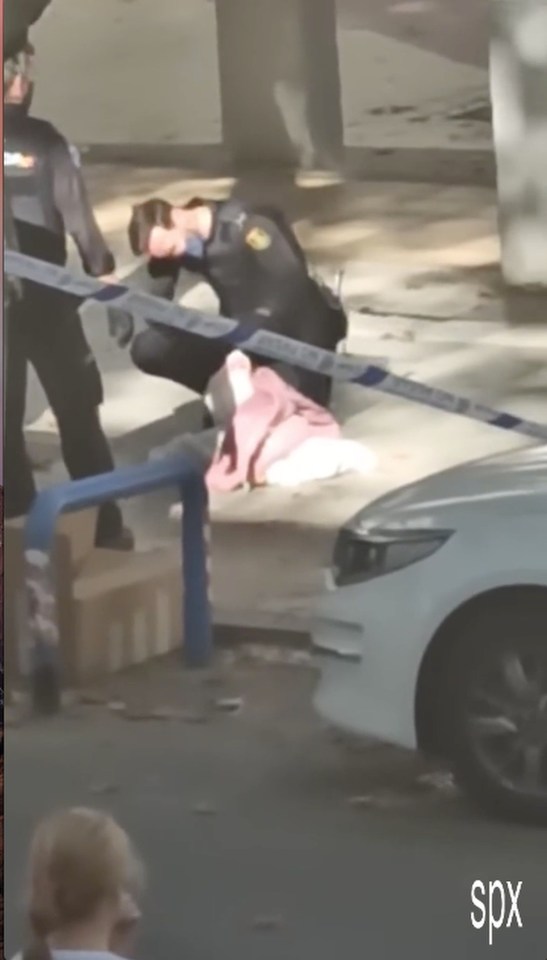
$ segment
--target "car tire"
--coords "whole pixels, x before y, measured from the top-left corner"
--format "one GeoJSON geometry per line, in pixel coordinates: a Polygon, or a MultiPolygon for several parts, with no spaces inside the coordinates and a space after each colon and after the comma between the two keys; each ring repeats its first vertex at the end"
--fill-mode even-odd
{"type": "Polygon", "coordinates": [[[525,823],[547,825],[547,603],[523,602],[514,598],[511,603],[499,603],[495,609],[486,609],[475,615],[463,626],[454,646],[447,673],[447,704],[453,771],[456,779],[467,794],[491,814],[525,823]]]}

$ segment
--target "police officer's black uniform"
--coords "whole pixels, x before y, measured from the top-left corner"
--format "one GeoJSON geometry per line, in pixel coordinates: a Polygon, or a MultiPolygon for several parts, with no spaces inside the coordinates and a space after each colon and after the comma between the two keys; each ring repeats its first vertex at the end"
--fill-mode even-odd
{"type": "MultiPolygon", "coordinates": [[[[58,423],[64,461],[72,479],[110,471],[113,467],[113,459],[100,423],[99,408],[103,400],[101,377],[85,336],[77,308],[79,302],[68,294],[29,282],[24,282],[22,297],[13,301],[8,318],[8,353],[5,378],[5,511],[8,518],[27,513],[35,494],[34,480],[25,447],[23,429],[26,394],[27,362],[33,365],[58,423]]],[[[57,265],[66,263],[66,234],[70,234],[77,245],[85,270],[93,276],[108,274],[115,269],[113,256],[106,246],[93,215],[79,169],[77,154],[51,124],[29,116],[23,106],[4,104],[4,175],[9,184],[9,193],[19,248],[23,253],[57,265]]],[[[106,504],[100,509],[97,533],[97,544],[116,544],[123,531],[120,511],[116,504],[106,504]]]]}
{"type": "MultiPolygon", "coordinates": [[[[224,316],[238,320],[252,327],[269,330],[306,343],[333,351],[347,335],[347,318],[341,305],[309,275],[306,259],[291,228],[276,210],[232,201],[207,203],[213,214],[213,231],[205,245],[203,258],[195,259],[186,255],[178,259],[150,261],[139,286],[157,296],[172,299],[181,267],[200,274],[211,286],[219,299],[220,311],[224,316]]],[[[135,337],[131,349],[133,361],[143,372],[173,380],[203,395],[210,379],[222,366],[231,346],[154,323],[135,337]]],[[[255,357],[257,363],[272,366],[299,391],[321,405],[328,406],[332,383],[328,377],[283,363],[271,362],[262,357],[255,357]]]]}
{"type": "Polygon", "coordinates": [[[4,0],[3,7],[4,23],[3,52],[5,60],[18,54],[24,47],[27,41],[29,28],[36,23],[52,0],[4,0]]]}

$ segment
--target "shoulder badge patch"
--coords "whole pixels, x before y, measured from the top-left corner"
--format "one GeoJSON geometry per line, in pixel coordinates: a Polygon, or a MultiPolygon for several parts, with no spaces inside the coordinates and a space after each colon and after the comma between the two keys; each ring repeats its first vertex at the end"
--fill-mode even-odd
{"type": "Polygon", "coordinates": [[[23,154],[19,152],[10,152],[4,151],[4,166],[8,168],[15,168],[23,170],[32,170],[36,164],[36,158],[32,155],[23,154]]]}
{"type": "Polygon", "coordinates": [[[253,250],[261,252],[269,248],[272,242],[271,238],[267,232],[260,228],[257,227],[253,228],[246,234],[245,239],[246,244],[252,248],[253,250]]]}
{"type": "Polygon", "coordinates": [[[68,148],[70,155],[72,161],[75,167],[80,168],[81,166],[81,156],[79,151],[73,144],[69,143],[68,148]]]}

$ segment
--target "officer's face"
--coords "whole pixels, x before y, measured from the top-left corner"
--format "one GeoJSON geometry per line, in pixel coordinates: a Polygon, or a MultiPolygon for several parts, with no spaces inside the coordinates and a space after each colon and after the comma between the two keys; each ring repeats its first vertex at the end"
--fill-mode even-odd
{"type": "Polygon", "coordinates": [[[178,226],[166,227],[158,226],[154,226],[150,234],[149,243],[149,255],[154,258],[160,259],[164,259],[181,257],[186,252],[186,232],[178,226]]]}
{"type": "Polygon", "coordinates": [[[18,74],[13,80],[5,94],[5,101],[8,103],[27,105],[32,97],[33,85],[26,77],[18,74]]]}

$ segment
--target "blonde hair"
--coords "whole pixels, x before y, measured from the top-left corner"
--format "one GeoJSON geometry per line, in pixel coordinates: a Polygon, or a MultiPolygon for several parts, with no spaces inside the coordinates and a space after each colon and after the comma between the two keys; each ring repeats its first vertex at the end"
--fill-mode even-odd
{"type": "MultiPolygon", "coordinates": [[[[143,870],[127,834],[108,813],[85,808],[74,808],[56,813],[42,821],[36,829],[30,848],[28,911],[31,927],[36,938],[43,943],[50,934],[61,928],[92,920],[102,906],[110,903],[116,906],[121,903],[124,893],[131,891],[137,893],[143,882],[143,870]]],[[[34,955],[26,952],[24,956],[34,955]]]]}

